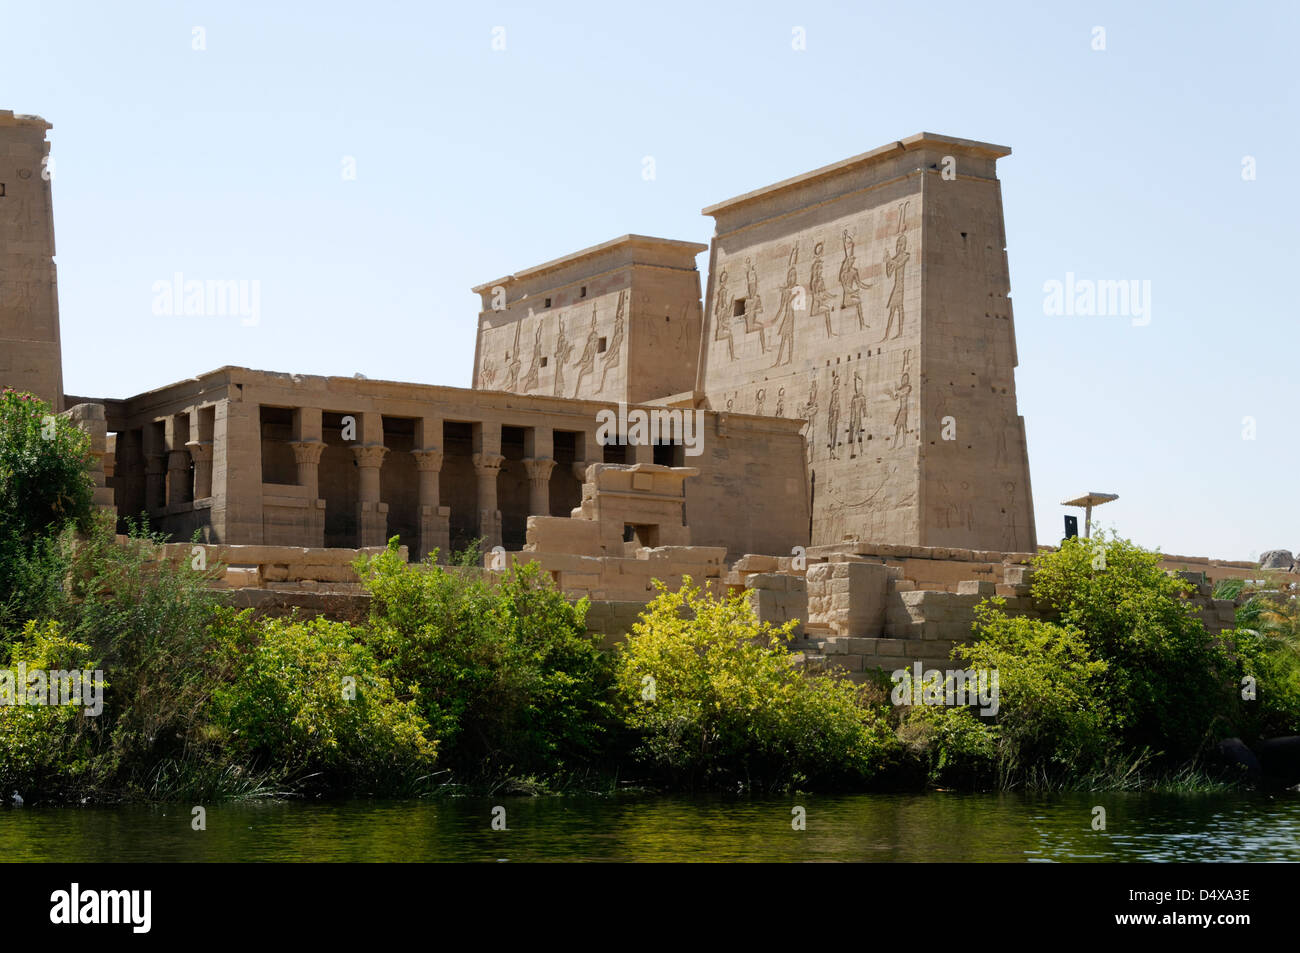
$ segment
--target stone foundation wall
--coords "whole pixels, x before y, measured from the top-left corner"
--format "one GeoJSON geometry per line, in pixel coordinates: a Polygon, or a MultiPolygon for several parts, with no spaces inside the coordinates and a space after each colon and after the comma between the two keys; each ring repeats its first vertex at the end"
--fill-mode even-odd
{"type": "MultiPolygon", "coordinates": [[[[360,580],[351,565],[360,554],[376,555],[383,552],[385,547],[370,547],[359,549],[307,548],[282,546],[170,543],[159,546],[158,558],[192,564],[201,549],[204,564],[210,569],[220,565],[225,567],[224,574],[212,581],[213,588],[297,590],[329,592],[360,591],[360,580]]],[[[407,547],[401,546],[398,551],[404,560],[408,558],[407,547]]],[[[126,537],[119,537],[120,542],[127,543],[126,537]]]]}

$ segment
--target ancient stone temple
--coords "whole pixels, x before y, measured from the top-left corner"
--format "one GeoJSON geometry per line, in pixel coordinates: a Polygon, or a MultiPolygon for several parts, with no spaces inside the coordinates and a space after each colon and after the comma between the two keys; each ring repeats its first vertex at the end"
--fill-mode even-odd
{"type": "Polygon", "coordinates": [[[710,256],[698,389],[715,410],[805,419],[814,546],[846,540],[1032,552],[1035,532],[1023,420],[1017,412],[1014,372],[1017,361],[997,160],[1011,153],[1006,147],[924,133],[704,209],[717,223],[710,256]]]}
{"type": "Polygon", "coordinates": [[[749,552],[790,558],[795,549],[879,544],[1032,553],[1036,542],[1023,426],[1015,401],[1016,360],[997,164],[1008,148],[925,133],[704,209],[717,223],[712,246],[632,234],[481,284],[472,389],[350,378],[329,378],[227,367],[128,397],[68,397],[62,383],[45,120],[0,111],[0,383],[34,392],[103,432],[100,502],[116,506],[121,525],[143,513],[162,532],[229,545],[329,548],[373,547],[396,535],[414,555],[473,541],[519,553],[599,540],[599,557],[633,562],[555,571],[608,582],[650,570],[637,551],[705,547],[710,571],[749,552]],[[695,258],[709,248],[705,286],[695,258]]]}
{"type": "Polygon", "coordinates": [[[0,385],[34,393],[58,411],[63,409],[61,358],[52,207],[46,131],[53,127],[41,118],[0,110],[0,385]]]}

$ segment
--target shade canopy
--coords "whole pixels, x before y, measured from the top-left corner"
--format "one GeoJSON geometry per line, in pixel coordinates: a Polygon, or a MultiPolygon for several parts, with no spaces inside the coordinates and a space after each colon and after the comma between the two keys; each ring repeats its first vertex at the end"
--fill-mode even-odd
{"type": "Polygon", "coordinates": [[[1081,497],[1071,500],[1065,501],[1060,505],[1070,506],[1087,507],[1091,507],[1095,506],[1118,499],[1118,494],[1097,492],[1093,491],[1081,497]]]}

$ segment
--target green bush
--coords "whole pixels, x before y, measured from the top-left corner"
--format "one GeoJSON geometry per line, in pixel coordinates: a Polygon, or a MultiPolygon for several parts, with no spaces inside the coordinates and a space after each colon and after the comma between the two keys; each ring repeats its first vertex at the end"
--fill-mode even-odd
{"type": "Polygon", "coordinates": [[[1255,696],[1253,700],[1242,699],[1233,732],[1248,743],[1264,738],[1295,735],[1300,734],[1300,653],[1293,642],[1254,630],[1238,629],[1234,634],[1234,641],[1241,666],[1240,675],[1254,678],[1255,696]]]}
{"type": "Polygon", "coordinates": [[[1031,590],[1065,626],[1080,631],[1090,657],[1106,663],[1106,671],[1095,681],[1125,748],[1163,753],[1164,759],[1181,762],[1195,757],[1223,731],[1226,716],[1235,709],[1236,664],[1222,642],[1210,636],[1197,616],[1193,605],[1182,596],[1192,588],[1159,567],[1159,554],[1143,550],[1125,539],[1101,536],[1090,540],[1079,538],[1066,539],[1058,551],[1037,557],[1031,590]]]}
{"type": "Polygon", "coordinates": [[[998,782],[1002,765],[998,728],[981,720],[967,707],[913,705],[900,709],[898,735],[912,754],[924,764],[927,781],[932,785],[967,789],[987,787],[998,782]]]}
{"type": "Polygon", "coordinates": [[[151,768],[158,760],[177,755],[185,748],[194,724],[218,679],[212,663],[213,627],[220,617],[218,596],[206,586],[205,574],[192,569],[187,561],[161,560],[161,536],[134,526],[125,544],[116,541],[109,527],[101,526],[87,538],[74,540],[66,535],[60,543],[67,570],[62,600],[52,613],[70,637],[95,647],[113,681],[111,716],[115,749],[126,786],[147,785],[151,768]]]}
{"type": "MultiPolygon", "coordinates": [[[[101,753],[103,747],[98,718],[85,715],[89,699],[82,705],[53,705],[19,704],[15,694],[14,704],[0,704],[0,798],[7,799],[11,792],[18,792],[28,801],[57,799],[72,800],[104,782],[107,768],[101,753]]],[[[24,627],[22,639],[15,644],[4,667],[15,674],[22,663],[28,672],[35,670],[94,670],[100,667],[89,646],[65,637],[57,622],[31,622],[24,627]]],[[[25,692],[27,686],[14,684],[15,693],[25,692]]]]}
{"type": "Polygon", "coordinates": [[[322,620],[264,620],[251,624],[247,611],[225,628],[222,646],[236,673],[233,681],[217,687],[210,708],[209,738],[224,746],[228,758],[273,772],[279,782],[369,793],[408,789],[431,774],[437,745],[429,736],[429,727],[413,700],[401,700],[363,639],[363,632],[347,624],[322,620]]]}
{"type": "Polygon", "coordinates": [[[1104,764],[1117,751],[1117,727],[1102,684],[1109,670],[1108,663],[1093,657],[1085,632],[1072,625],[1005,615],[1005,599],[995,598],[975,607],[976,642],[956,647],[954,654],[969,667],[998,673],[997,767],[1003,781],[1013,781],[1027,773],[1057,779],[1088,773],[1104,764]]]}
{"type": "Polygon", "coordinates": [[[771,789],[868,783],[878,780],[902,751],[887,723],[875,710],[859,704],[855,686],[829,674],[803,674],[783,644],[790,625],[778,629],[758,621],[742,595],[718,599],[705,594],[686,577],[680,590],[672,593],[662,585],[618,653],[616,680],[624,720],[637,736],[636,756],[655,774],[678,785],[712,787],[742,785],[771,789]]]}
{"type": "Polygon", "coordinates": [[[507,776],[556,775],[599,759],[612,729],[608,664],[584,624],[586,600],[572,606],[536,565],[527,564],[491,574],[463,564],[446,569],[429,560],[416,566],[403,562],[393,541],[384,553],[359,560],[358,571],[373,598],[368,639],[395,683],[414,694],[442,746],[442,763],[466,778],[493,780],[507,776]]]}
{"type": "Polygon", "coordinates": [[[27,596],[33,584],[49,576],[28,564],[36,557],[37,567],[45,565],[38,552],[41,539],[70,524],[84,530],[91,526],[93,512],[93,483],[87,467],[89,436],[62,417],[52,416],[49,406],[32,395],[6,388],[0,395],[0,626],[19,626],[30,615],[27,596]]]}

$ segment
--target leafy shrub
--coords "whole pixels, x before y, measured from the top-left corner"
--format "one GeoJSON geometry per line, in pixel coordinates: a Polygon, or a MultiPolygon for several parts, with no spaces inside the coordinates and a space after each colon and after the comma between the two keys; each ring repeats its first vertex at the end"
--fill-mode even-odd
{"type": "Polygon", "coordinates": [[[0,395],[0,624],[24,621],[26,585],[43,574],[28,571],[26,580],[19,579],[24,563],[30,559],[42,536],[54,534],[68,523],[87,530],[92,522],[93,483],[86,465],[90,437],[64,418],[51,415],[49,406],[32,395],[6,388],[0,395]]]}
{"type": "Polygon", "coordinates": [[[1058,551],[1037,557],[1032,594],[1047,605],[1063,626],[1080,631],[1090,657],[1107,663],[1106,671],[1095,680],[1125,747],[1163,752],[1166,759],[1183,761],[1196,756],[1214,737],[1234,703],[1236,665],[1222,642],[1210,636],[1186,599],[1190,586],[1160,569],[1159,554],[1143,550],[1125,539],[1099,537],[1066,539],[1058,551]],[[1093,568],[1099,552],[1104,552],[1104,568],[1093,568]]]}
{"type": "Polygon", "coordinates": [[[983,787],[996,782],[1002,762],[997,727],[981,720],[967,707],[914,705],[901,708],[898,735],[914,756],[924,763],[927,781],[933,785],[967,788],[983,787]]]}
{"type": "MultiPolygon", "coordinates": [[[[105,781],[106,764],[100,754],[102,738],[97,719],[84,714],[89,701],[80,705],[0,704],[0,796],[7,798],[11,792],[18,792],[27,800],[76,798],[81,792],[105,781]]],[[[90,646],[66,638],[57,622],[30,622],[24,627],[22,639],[15,644],[6,664],[17,682],[17,668],[21,663],[28,670],[95,670],[99,667],[90,646]]],[[[15,700],[28,686],[14,684],[15,700]]]]}
{"type": "Polygon", "coordinates": [[[384,553],[359,560],[358,571],[373,597],[369,639],[396,684],[415,695],[436,736],[443,742],[443,764],[488,779],[509,775],[554,774],[598,758],[612,726],[608,664],[585,625],[586,600],[572,606],[538,567],[529,563],[491,574],[464,564],[445,569],[429,560],[417,566],[403,562],[393,541],[384,553]]]}
{"type": "Polygon", "coordinates": [[[217,738],[235,759],[272,769],[279,780],[300,783],[319,773],[315,784],[374,792],[409,787],[414,780],[428,775],[435,761],[436,745],[428,736],[428,725],[413,700],[400,700],[359,631],[347,624],[322,620],[266,620],[250,625],[247,611],[226,628],[223,649],[234,656],[235,680],[216,689],[210,712],[217,738]]]}
{"type": "Polygon", "coordinates": [[[655,773],[678,784],[694,786],[753,785],[771,789],[801,785],[859,784],[877,780],[901,752],[886,721],[875,711],[859,704],[853,684],[827,674],[803,674],[782,642],[790,629],[759,622],[742,595],[718,599],[705,594],[686,577],[676,593],[659,584],[659,594],[647,607],[618,655],[616,680],[623,717],[638,738],[637,757],[655,773]]]}
{"type": "MultiPolygon", "coordinates": [[[[1061,777],[1088,772],[1102,763],[1116,750],[1117,727],[1101,684],[1110,666],[1092,655],[1085,633],[1072,625],[1005,615],[1003,599],[994,598],[975,607],[976,642],[956,647],[954,654],[972,668],[998,672],[997,762],[1003,781],[1012,780],[1027,771],[1039,776],[1061,777]]],[[[961,709],[974,721],[974,716],[967,709],[961,709]]]]}

